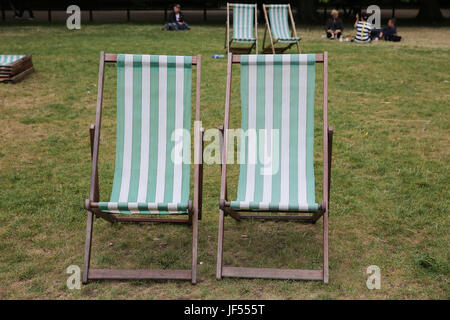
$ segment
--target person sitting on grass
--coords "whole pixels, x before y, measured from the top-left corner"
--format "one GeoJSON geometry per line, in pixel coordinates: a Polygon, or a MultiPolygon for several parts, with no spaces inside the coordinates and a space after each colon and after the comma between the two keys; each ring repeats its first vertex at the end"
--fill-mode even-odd
{"type": "Polygon", "coordinates": [[[354,41],[360,43],[369,43],[371,40],[371,36],[372,26],[368,21],[367,23],[368,16],[366,13],[362,13],[360,17],[359,14],[356,14],[356,20],[354,26],[356,30],[356,35],[355,33],[354,41]]]}
{"type": "Polygon", "coordinates": [[[388,41],[400,41],[401,39],[401,37],[397,35],[396,23],[396,19],[394,18],[392,18],[388,20],[387,27],[382,30],[379,35],[379,38],[388,41]]]}
{"type": "Polygon", "coordinates": [[[334,9],[331,12],[331,18],[328,19],[326,29],[327,34],[327,38],[332,39],[338,39],[341,37],[343,29],[344,29],[342,21],[339,17],[339,11],[334,9]]]}
{"type": "Polygon", "coordinates": [[[401,37],[396,34],[397,33],[396,24],[396,19],[392,18],[388,20],[387,27],[381,30],[382,29],[373,29],[371,33],[371,39],[374,40],[383,39],[386,41],[395,41],[397,42],[401,40],[401,37]]]}
{"type": "Polygon", "coordinates": [[[180,9],[180,5],[176,3],[173,7],[173,10],[170,16],[169,23],[165,25],[163,29],[174,31],[172,30],[190,30],[189,26],[188,25],[184,20],[184,16],[181,11],[180,9]]]}

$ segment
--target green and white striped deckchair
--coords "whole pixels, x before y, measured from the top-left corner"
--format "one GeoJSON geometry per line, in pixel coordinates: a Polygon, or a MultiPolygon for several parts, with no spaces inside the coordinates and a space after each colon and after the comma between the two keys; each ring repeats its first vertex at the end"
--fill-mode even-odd
{"type": "MultiPolygon", "coordinates": [[[[313,54],[251,55],[231,56],[228,64],[241,63],[241,108],[240,171],[236,201],[228,201],[227,196],[226,165],[222,165],[222,175],[219,228],[219,253],[217,271],[217,279],[223,276],[295,279],[311,279],[328,281],[328,236],[326,232],[328,220],[329,185],[331,162],[332,127],[328,127],[327,85],[327,53],[317,55],[313,54]],[[223,267],[222,262],[224,213],[237,219],[292,220],[313,223],[324,215],[324,270],[290,270],[223,267]],[[316,62],[324,62],[324,171],[324,198],[320,205],[316,202],[315,195],[314,154],[314,105],[316,70],[316,62]],[[284,215],[274,215],[267,212],[288,212],[284,215]],[[266,212],[261,215],[255,212],[266,212]]],[[[228,143],[229,112],[231,77],[231,71],[228,75],[222,150],[222,162],[227,164],[228,148],[235,148],[228,143]]]]}
{"type": "MultiPolygon", "coordinates": [[[[171,157],[175,144],[173,136],[176,130],[191,130],[191,102],[192,58],[179,56],[120,55],[117,56],[117,127],[116,160],[113,187],[109,202],[99,202],[99,209],[105,212],[116,213],[156,213],[185,214],[188,210],[190,170],[190,164],[174,163],[171,157]]],[[[191,147],[187,144],[182,146],[182,152],[189,152],[191,147]]]]}
{"type": "Polygon", "coordinates": [[[5,66],[9,66],[14,62],[26,56],[22,55],[0,55],[0,67],[5,66]]]}
{"type": "MultiPolygon", "coordinates": [[[[192,66],[197,64],[197,87],[196,120],[199,120],[199,110],[200,57],[119,54],[115,55],[102,53],[96,126],[91,129],[91,139],[93,154],[93,169],[91,177],[91,194],[85,205],[90,215],[95,214],[112,222],[177,222],[193,224],[194,235],[193,260],[197,260],[197,222],[201,209],[201,164],[195,164],[194,201],[190,201],[190,158],[192,66]],[[99,201],[97,170],[99,132],[101,116],[103,84],[103,67],[105,62],[117,62],[117,127],[114,181],[109,201],[99,201]],[[186,214],[190,216],[184,219],[164,218],[125,217],[120,214],[161,215],[175,215],[186,214]]],[[[192,270],[168,273],[168,278],[191,279],[195,282],[195,263],[192,270]]],[[[98,271],[90,270],[88,279],[102,279],[117,275],[118,271],[108,270],[98,271]]],[[[162,273],[140,270],[142,278],[158,278],[162,273]]],[[[132,277],[136,274],[123,274],[124,278],[132,277]]],[[[196,148],[202,148],[201,143],[196,143],[196,148]]],[[[199,132],[201,139],[203,133],[199,132]]]]}
{"type": "Polygon", "coordinates": [[[242,128],[244,132],[254,130],[257,134],[261,130],[266,130],[267,135],[256,141],[250,141],[251,134],[241,136],[241,154],[246,161],[240,165],[240,172],[237,199],[231,202],[231,209],[238,210],[313,211],[318,211],[318,205],[315,201],[315,191],[313,157],[314,131],[315,55],[241,55],[241,98],[242,128]],[[257,155],[266,155],[272,159],[271,151],[279,153],[279,160],[270,161],[268,168],[259,161],[248,162],[257,155]],[[270,171],[274,174],[264,174],[270,171]]]}
{"type": "Polygon", "coordinates": [[[274,4],[270,5],[263,5],[264,14],[265,14],[267,30],[269,34],[269,38],[271,47],[264,48],[265,42],[265,36],[264,38],[263,51],[275,53],[281,53],[290,48],[290,47],[296,43],[300,54],[300,47],[297,45],[301,38],[297,36],[294,22],[290,5],[288,4],[274,4]],[[275,43],[283,43],[288,45],[280,47],[275,47],[275,43]],[[266,8],[270,10],[267,18],[266,8]]]}
{"type": "Polygon", "coordinates": [[[257,9],[256,4],[227,3],[227,27],[226,31],[227,35],[226,38],[227,52],[232,52],[249,53],[253,50],[254,46],[257,54],[257,16],[256,11],[257,9]],[[230,40],[229,37],[230,20],[229,15],[230,7],[233,11],[233,35],[230,40]],[[232,46],[232,42],[241,43],[251,43],[251,45],[246,47],[242,46],[232,46]]]}
{"type": "Polygon", "coordinates": [[[255,4],[233,4],[233,40],[239,42],[252,42],[257,41],[254,34],[255,4]]]}

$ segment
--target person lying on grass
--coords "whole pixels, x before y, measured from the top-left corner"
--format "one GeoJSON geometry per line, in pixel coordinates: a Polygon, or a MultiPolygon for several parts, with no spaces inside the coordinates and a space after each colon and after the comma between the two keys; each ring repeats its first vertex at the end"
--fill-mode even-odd
{"type": "Polygon", "coordinates": [[[367,22],[368,16],[366,13],[362,13],[360,17],[359,14],[356,14],[356,20],[354,26],[356,30],[356,35],[355,33],[354,41],[360,43],[369,43],[371,40],[371,32],[373,28],[371,24],[367,22]]]}
{"type": "Polygon", "coordinates": [[[185,21],[184,19],[184,15],[182,13],[180,8],[181,8],[179,4],[175,4],[173,8],[173,10],[170,16],[169,23],[164,26],[164,29],[169,30],[190,30],[189,26],[188,25],[185,21]]]}
{"type": "Polygon", "coordinates": [[[327,38],[332,39],[338,39],[341,37],[343,29],[344,29],[342,21],[339,17],[339,11],[334,9],[331,12],[331,18],[328,19],[326,29],[327,34],[327,38]]]}

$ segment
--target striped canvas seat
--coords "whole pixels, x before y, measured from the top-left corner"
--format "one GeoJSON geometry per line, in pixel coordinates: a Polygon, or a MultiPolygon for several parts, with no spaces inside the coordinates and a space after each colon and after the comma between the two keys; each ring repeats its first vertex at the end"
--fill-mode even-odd
{"type": "Polygon", "coordinates": [[[0,55],[0,66],[8,66],[12,64],[14,62],[24,57],[24,55],[0,55]]]}
{"type": "Polygon", "coordinates": [[[279,5],[270,5],[269,9],[269,13],[270,25],[272,32],[274,40],[278,40],[278,42],[283,43],[294,43],[300,40],[300,37],[292,37],[290,31],[288,19],[288,4],[281,4],[279,5]]]}
{"type": "Polygon", "coordinates": [[[256,130],[255,140],[250,141],[251,133],[243,135],[241,139],[241,159],[240,170],[237,199],[231,202],[230,207],[235,210],[303,211],[313,212],[318,210],[318,205],[315,201],[315,186],[313,160],[315,68],[315,54],[292,55],[241,55],[241,96],[242,128],[245,133],[250,129],[256,130]],[[272,156],[272,161],[261,161],[261,155],[272,156]],[[262,129],[266,129],[266,134],[261,135],[262,129]]]}
{"type": "Polygon", "coordinates": [[[255,42],[256,40],[254,36],[254,19],[255,11],[254,13],[255,4],[233,4],[233,41],[240,42],[255,42]]]}
{"type": "Polygon", "coordinates": [[[189,141],[185,139],[177,140],[175,131],[184,129],[190,134],[191,117],[192,57],[140,55],[117,55],[117,134],[115,167],[113,187],[109,202],[100,202],[99,207],[102,211],[114,213],[169,214],[184,214],[188,212],[190,169],[190,164],[182,162],[176,156],[173,161],[172,152],[182,155],[190,151],[189,141]]]}

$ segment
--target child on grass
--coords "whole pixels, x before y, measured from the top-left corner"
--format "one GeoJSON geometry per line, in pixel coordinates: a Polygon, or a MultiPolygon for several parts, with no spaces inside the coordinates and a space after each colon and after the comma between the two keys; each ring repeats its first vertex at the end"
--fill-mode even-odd
{"type": "Polygon", "coordinates": [[[172,31],[175,30],[190,30],[189,26],[188,25],[184,20],[184,16],[181,11],[180,6],[179,4],[175,4],[173,8],[173,10],[170,16],[169,23],[164,26],[163,29],[172,31]]]}

